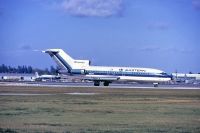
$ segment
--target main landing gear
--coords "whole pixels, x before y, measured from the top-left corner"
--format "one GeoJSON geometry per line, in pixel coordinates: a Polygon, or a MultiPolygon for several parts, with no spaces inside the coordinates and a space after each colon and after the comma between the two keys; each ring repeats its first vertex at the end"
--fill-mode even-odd
{"type": "Polygon", "coordinates": [[[154,87],[158,87],[158,84],[160,83],[153,83],[154,87]]]}
{"type": "Polygon", "coordinates": [[[109,86],[109,83],[111,82],[105,81],[104,84],[104,86],[109,86]]]}
{"type": "Polygon", "coordinates": [[[99,86],[100,85],[100,81],[94,81],[94,86],[99,86]]]}
{"type": "MultiPolygon", "coordinates": [[[[100,86],[100,81],[94,81],[94,86],[100,86]]],[[[103,85],[105,86],[109,86],[110,81],[109,83],[109,81],[104,81],[103,85]]]]}

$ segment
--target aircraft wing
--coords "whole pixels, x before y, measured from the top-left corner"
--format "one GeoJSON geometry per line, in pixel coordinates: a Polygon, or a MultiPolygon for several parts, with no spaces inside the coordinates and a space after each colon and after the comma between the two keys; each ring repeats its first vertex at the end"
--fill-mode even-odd
{"type": "Polygon", "coordinates": [[[100,75],[86,75],[84,79],[84,80],[95,81],[112,81],[110,82],[115,81],[116,81],[120,79],[120,77],[116,76],[100,75]]]}

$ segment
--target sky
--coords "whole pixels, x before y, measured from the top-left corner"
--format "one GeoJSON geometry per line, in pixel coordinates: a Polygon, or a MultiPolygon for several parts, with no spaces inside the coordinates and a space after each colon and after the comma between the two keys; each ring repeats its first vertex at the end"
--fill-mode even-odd
{"type": "Polygon", "coordinates": [[[13,66],[24,65],[29,65],[40,68],[46,68],[52,66],[56,66],[55,62],[46,54],[40,51],[51,48],[60,48],[76,59],[91,59],[92,65],[117,66],[155,68],[163,70],[170,73],[176,71],[185,73],[190,72],[196,73],[200,71],[200,0],[0,0],[0,64],[4,64],[13,66]]]}

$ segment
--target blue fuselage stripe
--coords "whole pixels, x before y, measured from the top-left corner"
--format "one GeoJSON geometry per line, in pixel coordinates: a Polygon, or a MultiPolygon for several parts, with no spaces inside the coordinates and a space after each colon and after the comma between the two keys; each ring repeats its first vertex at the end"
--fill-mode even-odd
{"type": "MultiPolygon", "coordinates": [[[[152,77],[167,78],[171,78],[171,76],[166,74],[165,75],[161,74],[147,73],[130,72],[126,72],[112,71],[90,71],[92,70],[88,71],[86,70],[84,74],[88,75],[87,74],[91,75],[89,74],[94,75],[105,75],[120,76],[133,76],[137,77],[135,76],[140,77],[152,77]]],[[[79,72],[78,70],[73,72],[71,73],[73,74],[81,74],[81,69],[79,72]]]]}

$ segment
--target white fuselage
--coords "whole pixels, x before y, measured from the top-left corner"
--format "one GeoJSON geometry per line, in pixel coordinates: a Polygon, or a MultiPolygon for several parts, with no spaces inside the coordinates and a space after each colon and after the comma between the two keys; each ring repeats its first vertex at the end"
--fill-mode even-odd
{"type": "Polygon", "coordinates": [[[85,68],[85,71],[86,77],[96,77],[96,78],[104,76],[106,77],[111,76],[117,76],[119,77],[119,81],[127,81],[144,82],[166,82],[171,80],[171,77],[164,72],[160,70],[148,68],[141,68],[123,67],[111,67],[95,66],[91,66],[87,68],[85,68]]]}
{"type": "Polygon", "coordinates": [[[122,67],[117,67],[97,66],[91,66],[89,60],[75,60],[72,58],[61,49],[48,49],[44,51],[44,52],[49,54],[56,62],[60,67],[61,68],[72,74],[81,74],[86,76],[86,79],[93,81],[112,82],[116,80],[121,81],[126,81],[145,82],[166,82],[171,80],[171,76],[167,74],[163,71],[157,69],[147,68],[142,68],[122,67]]]}

